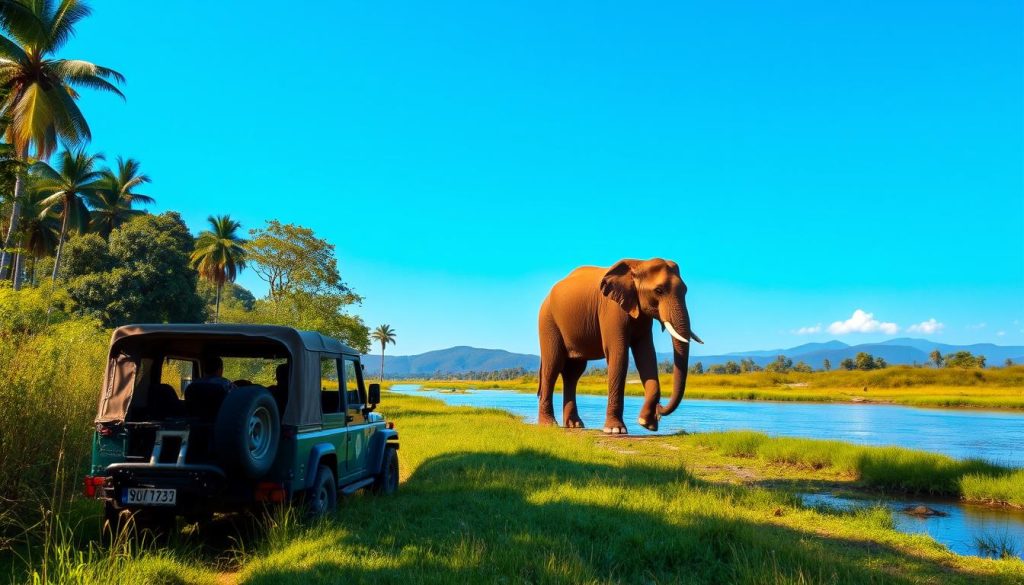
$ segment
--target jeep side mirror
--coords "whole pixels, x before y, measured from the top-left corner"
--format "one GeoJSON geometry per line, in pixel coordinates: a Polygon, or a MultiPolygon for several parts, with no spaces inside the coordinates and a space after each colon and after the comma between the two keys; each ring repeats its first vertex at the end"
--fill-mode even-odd
{"type": "Polygon", "coordinates": [[[380,398],[381,388],[379,383],[371,383],[368,387],[368,397],[367,401],[369,405],[376,405],[380,403],[380,398]]]}

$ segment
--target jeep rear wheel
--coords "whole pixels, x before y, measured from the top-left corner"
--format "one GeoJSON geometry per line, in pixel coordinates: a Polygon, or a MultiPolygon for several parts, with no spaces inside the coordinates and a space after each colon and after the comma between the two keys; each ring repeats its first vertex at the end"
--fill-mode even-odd
{"type": "Polygon", "coordinates": [[[258,479],[268,472],[276,457],[280,434],[280,420],[276,402],[268,389],[258,386],[249,386],[232,390],[223,401],[217,416],[214,431],[214,445],[219,460],[225,468],[239,472],[249,479],[258,479]]]}
{"type": "Polygon", "coordinates": [[[337,486],[334,475],[331,469],[324,465],[320,465],[314,481],[307,494],[305,503],[307,516],[315,518],[329,514],[336,509],[337,499],[337,486]]]}
{"type": "Polygon", "coordinates": [[[380,471],[371,487],[371,491],[376,494],[385,495],[393,494],[397,489],[399,481],[399,465],[397,453],[397,449],[389,447],[384,450],[383,458],[380,471]]]}

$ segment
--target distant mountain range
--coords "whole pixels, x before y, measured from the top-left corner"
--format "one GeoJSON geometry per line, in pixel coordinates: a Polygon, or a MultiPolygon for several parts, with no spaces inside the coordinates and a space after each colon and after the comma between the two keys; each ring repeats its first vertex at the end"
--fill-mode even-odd
{"type": "MultiPolygon", "coordinates": [[[[935,349],[945,354],[966,350],[976,355],[984,355],[990,365],[1001,365],[1008,357],[1016,363],[1024,363],[1024,346],[1001,346],[989,343],[968,345],[956,345],[940,343],[924,339],[898,338],[878,343],[851,345],[835,340],[822,343],[809,343],[789,348],[738,352],[720,355],[691,355],[690,363],[701,362],[706,367],[732,360],[751,359],[762,367],[780,355],[785,355],[795,361],[803,361],[815,368],[820,368],[825,358],[835,367],[844,359],[853,357],[862,351],[884,359],[891,364],[928,363],[928,354],[935,349]]],[[[484,349],[465,346],[458,346],[409,356],[385,356],[385,375],[392,377],[410,377],[449,373],[458,374],[472,371],[481,372],[518,368],[534,371],[539,368],[539,355],[522,354],[496,349],[484,349]]],[[[380,356],[371,354],[364,357],[368,372],[374,372],[379,370],[380,356]]],[[[589,365],[600,367],[604,366],[604,360],[594,360],[589,365]]],[[[671,360],[671,353],[659,354],[659,360],[671,360]]]]}

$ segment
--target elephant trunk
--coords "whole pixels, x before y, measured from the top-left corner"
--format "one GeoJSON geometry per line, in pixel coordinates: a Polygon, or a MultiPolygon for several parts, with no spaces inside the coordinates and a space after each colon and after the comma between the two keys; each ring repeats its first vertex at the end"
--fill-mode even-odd
{"type": "Polygon", "coordinates": [[[673,319],[675,325],[670,321],[665,323],[670,332],[677,332],[679,336],[673,335],[673,378],[672,393],[667,404],[663,406],[659,404],[657,412],[659,417],[673,413],[680,404],[685,392],[688,369],[688,360],[690,348],[689,338],[699,339],[691,333],[688,313],[684,307],[678,319],[673,319]]]}

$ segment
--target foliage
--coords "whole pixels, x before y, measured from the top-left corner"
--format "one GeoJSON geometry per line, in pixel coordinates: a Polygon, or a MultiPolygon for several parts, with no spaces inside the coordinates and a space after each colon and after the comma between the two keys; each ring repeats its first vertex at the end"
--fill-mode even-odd
{"type": "Polygon", "coordinates": [[[22,336],[31,334],[46,329],[47,322],[56,323],[65,320],[72,304],[68,295],[62,288],[30,288],[15,292],[8,282],[0,282],[0,345],[14,344],[22,336]],[[50,308],[49,318],[46,314],[50,308]]]}
{"type": "Polygon", "coordinates": [[[384,357],[386,345],[395,343],[396,333],[388,324],[383,324],[375,328],[370,335],[373,340],[380,344],[381,350],[380,379],[382,382],[384,377],[385,357],[384,357]]]}
{"type": "MultiPolygon", "coordinates": [[[[9,36],[0,36],[0,109],[8,120],[5,129],[6,142],[13,145],[16,157],[25,161],[31,153],[39,160],[46,160],[62,142],[67,148],[78,146],[92,137],[85,117],[76,104],[79,88],[88,88],[123,95],[116,85],[124,82],[123,76],[114,70],[81,60],[55,58],[55,53],[61,50],[74,33],[75,26],[91,13],[88,5],[78,0],[62,0],[59,4],[49,1],[7,0],[0,5],[0,21],[9,36]]],[[[0,257],[0,279],[9,275],[11,256],[9,252],[22,215],[19,198],[23,195],[22,180],[17,180],[8,230],[0,257]]],[[[16,285],[22,276],[15,274],[16,285]]]]}
{"type": "MultiPolygon", "coordinates": [[[[688,368],[688,373],[698,375],[704,374],[704,367],[702,361],[697,361],[688,368]]],[[[662,372],[665,373],[670,373],[668,372],[662,372]]]]}
{"type": "Polygon", "coordinates": [[[811,373],[813,370],[810,365],[807,364],[803,361],[799,361],[792,367],[792,371],[799,373],[811,373]]]}
{"type": "Polygon", "coordinates": [[[943,357],[940,351],[936,348],[929,354],[929,358],[931,362],[937,367],[941,367],[943,364],[943,357]]]}
{"type": "Polygon", "coordinates": [[[318,238],[311,229],[293,224],[283,224],[277,220],[269,220],[265,228],[250,230],[250,239],[246,246],[250,259],[254,264],[253,270],[268,284],[270,299],[277,300],[283,295],[300,292],[310,294],[344,295],[352,293],[340,277],[334,252],[336,247],[325,240],[318,238]]]}
{"type": "Polygon", "coordinates": [[[87,155],[83,149],[73,151],[65,150],[61,155],[56,169],[41,160],[28,169],[33,178],[32,189],[44,197],[39,203],[43,208],[40,217],[50,214],[58,215],[61,219],[61,226],[59,234],[53,272],[53,281],[58,277],[63,246],[69,228],[74,228],[80,233],[84,232],[89,222],[89,211],[85,202],[95,197],[102,184],[102,174],[96,167],[97,162],[103,159],[102,154],[87,155]]]}
{"type": "Polygon", "coordinates": [[[280,325],[315,331],[340,340],[363,353],[369,352],[370,346],[369,331],[360,317],[345,312],[351,304],[351,297],[344,295],[330,295],[296,292],[280,296],[278,303],[267,299],[260,299],[255,302],[255,307],[250,311],[241,306],[224,306],[220,322],[226,323],[247,323],[280,325]]]}
{"type": "Polygon", "coordinates": [[[948,354],[943,357],[943,362],[946,368],[959,368],[963,369],[984,368],[986,364],[986,357],[981,355],[976,356],[968,351],[959,351],[954,353],[948,354]]]}
{"type": "Polygon", "coordinates": [[[135,189],[150,182],[149,176],[141,173],[139,163],[136,159],[117,157],[117,170],[107,169],[102,170],[102,186],[88,199],[92,209],[90,216],[90,230],[108,239],[112,230],[122,225],[130,219],[145,212],[133,208],[133,204],[152,204],[156,202],[152,197],[136,192],[135,189]]]}
{"type": "Polygon", "coordinates": [[[197,274],[188,264],[193,242],[192,236],[178,214],[169,212],[164,214],[139,216],[113,231],[107,243],[94,234],[76,238],[69,242],[68,259],[65,274],[69,294],[80,312],[98,319],[108,326],[115,326],[131,322],[201,322],[203,318],[203,304],[196,292],[197,274]]]}
{"type": "Polygon", "coordinates": [[[729,360],[723,364],[716,364],[711,366],[706,370],[710,374],[738,374],[742,371],[740,365],[731,360],[729,360]]]}
{"type": "Polygon", "coordinates": [[[825,372],[830,371],[832,366],[830,361],[828,358],[824,358],[822,364],[822,368],[825,372]]]}
{"type": "Polygon", "coordinates": [[[202,278],[216,284],[217,288],[214,321],[219,322],[222,289],[225,283],[234,282],[239,272],[245,268],[247,252],[245,247],[246,241],[238,235],[240,223],[226,216],[209,216],[208,220],[211,229],[200,233],[190,258],[193,266],[197,269],[202,278]]]}
{"type": "Polygon", "coordinates": [[[792,369],[793,365],[792,359],[784,355],[778,355],[774,361],[765,366],[765,371],[772,373],[784,373],[788,372],[792,369]]]}
{"type": "MultiPolygon", "coordinates": [[[[255,309],[257,299],[252,292],[236,283],[225,283],[222,295],[221,301],[223,308],[229,308],[233,310],[247,311],[251,311],[255,309]]],[[[216,302],[217,284],[204,280],[199,280],[197,287],[197,292],[206,306],[214,306],[216,302]]]]}

